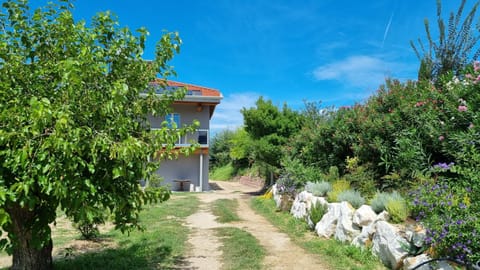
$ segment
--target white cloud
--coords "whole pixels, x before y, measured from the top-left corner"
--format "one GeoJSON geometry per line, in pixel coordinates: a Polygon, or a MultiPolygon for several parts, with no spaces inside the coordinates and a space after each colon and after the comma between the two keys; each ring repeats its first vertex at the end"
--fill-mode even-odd
{"type": "Polygon", "coordinates": [[[350,86],[366,89],[370,89],[375,88],[384,83],[386,78],[392,76],[392,70],[396,71],[396,73],[401,73],[405,68],[405,66],[401,64],[384,60],[380,57],[377,57],[365,55],[357,55],[355,56],[351,56],[345,59],[323,65],[316,68],[313,72],[314,78],[318,80],[334,80],[350,86]]]}
{"type": "Polygon", "coordinates": [[[210,127],[212,131],[212,135],[221,130],[226,129],[233,130],[243,125],[243,116],[240,112],[242,108],[249,108],[254,106],[257,100],[260,95],[256,93],[243,92],[245,93],[235,93],[227,95],[216,108],[213,116],[210,123],[210,127]]]}

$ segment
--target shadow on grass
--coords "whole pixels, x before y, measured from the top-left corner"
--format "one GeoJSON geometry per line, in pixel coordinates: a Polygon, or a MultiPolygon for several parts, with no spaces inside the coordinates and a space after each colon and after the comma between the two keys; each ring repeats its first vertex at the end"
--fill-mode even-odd
{"type": "Polygon", "coordinates": [[[154,250],[146,250],[146,246],[135,244],[125,248],[113,248],[76,255],[77,254],[68,254],[65,258],[54,261],[54,269],[65,270],[90,269],[106,269],[110,270],[125,269],[172,269],[192,270],[197,268],[192,268],[186,260],[181,256],[173,256],[171,247],[163,245],[155,248],[154,250]]]}
{"type": "Polygon", "coordinates": [[[216,183],[210,182],[209,184],[210,190],[214,191],[217,190],[223,190],[223,188],[222,188],[216,183]]]}

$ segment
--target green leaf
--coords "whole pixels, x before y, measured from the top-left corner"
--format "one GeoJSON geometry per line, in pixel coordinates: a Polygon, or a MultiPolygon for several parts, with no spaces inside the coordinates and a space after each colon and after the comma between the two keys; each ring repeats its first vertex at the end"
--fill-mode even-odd
{"type": "Polygon", "coordinates": [[[123,172],[122,168],[118,167],[115,167],[113,170],[113,179],[116,179],[124,175],[123,172]]]}

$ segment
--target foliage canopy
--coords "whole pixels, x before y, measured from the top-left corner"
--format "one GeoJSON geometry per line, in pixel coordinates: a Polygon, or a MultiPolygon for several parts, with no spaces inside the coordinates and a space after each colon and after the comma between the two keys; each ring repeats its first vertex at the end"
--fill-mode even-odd
{"type": "Polygon", "coordinates": [[[61,209],[76,222],[83,220],[91,221],[105,208],[113,213],[115,226],[123,231],[138,227],[138,214],[145,202],[168,200],[169,192],[165,189],[143,191],[138,184],[139,179],[148,179],[159,165],[148,158],[169,156],[178,132],[183,133],[189,128],[174,132],[166,128],[151,133],[146,115],[163,115],[168,112],[172,101],[184,95],[182,91],[158,97],[149,83],[158,75],[165,77],[174,73],[167,63],[178,51],[181,41],[176,33],[165,33],[157,44],[155,60],[147,62],[142,59],[148,32],[142,28],[133,33],[127,28],[121,28],[115,17],[108,12],[96,14],[89,26],[83,21],[75,21],[72,14],[73,6],[69,1],[61,1],[33,10],[22,0],[10,0],[3,3],[0,24],[3,30],[0,34],[0,223],[9,238],[1,240],[1,246],[13,253],[13,269],[31,268],[46,269],[51,268],[51,241],[49,224],[55,221],[57,207],[61,209]]]}

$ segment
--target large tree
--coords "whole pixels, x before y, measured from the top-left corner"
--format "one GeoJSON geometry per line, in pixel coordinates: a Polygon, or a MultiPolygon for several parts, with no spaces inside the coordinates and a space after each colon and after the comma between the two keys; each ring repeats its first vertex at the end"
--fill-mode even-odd
{"type": "Polygon", "coordinates": [[[285,103],[281,110],[273,104],[271,100],[265,100],[261,96],[256,102],[256,107],[242,109],[242,113],[244,118],[244,130],[248,133],[254,144],[253,149],[253,156],[256,161],[263,163],[274,168],[280,168],[281,151],[281,147],[287,143],[288,138],[297,132],[301,127],[301,118],[299,113],[289,108],[285,103]]]}
{"type": "Polygon", "coordinates": [[[183,92],[168,93],[161,97],[155,96],[155,90],[148,84],[159,74],[163,77],[171,75],[173,71],[167,63],[179,50],[180,40],[175,33],[166,33],[157,44],[155,58],[151,61],[141,60],[148,32],[142,28],[133,34],[128,28],[120,28],[116,18],[107,12],[96,15],[88,26],[84,21],[74,21],[72,13],[73,5],[66,0],[31,11],[27,0],[7,0],[3,5],[0,23],[0,224],[8,236],[0,241],[2,247],[13,254],[13,269],[52,269],[52,246],[50,224],[56,220],[56,210],[60,208],[75,221],[92,221],[102,209],[107,209],[113,214],[116,227],[123,231],[139,227],[138,214],[145,202],[168,200],[169,192],[165,189],[143,191],[138,184],[139,179],[147,179],[152,175],[158,164],[150,161],[172,153],[173,145],[179,134],[188,130],[174,131],[165,128],[155,133],[150,130],[145,116],[166,114],[173,100],[182,96],[183,92]]]}

